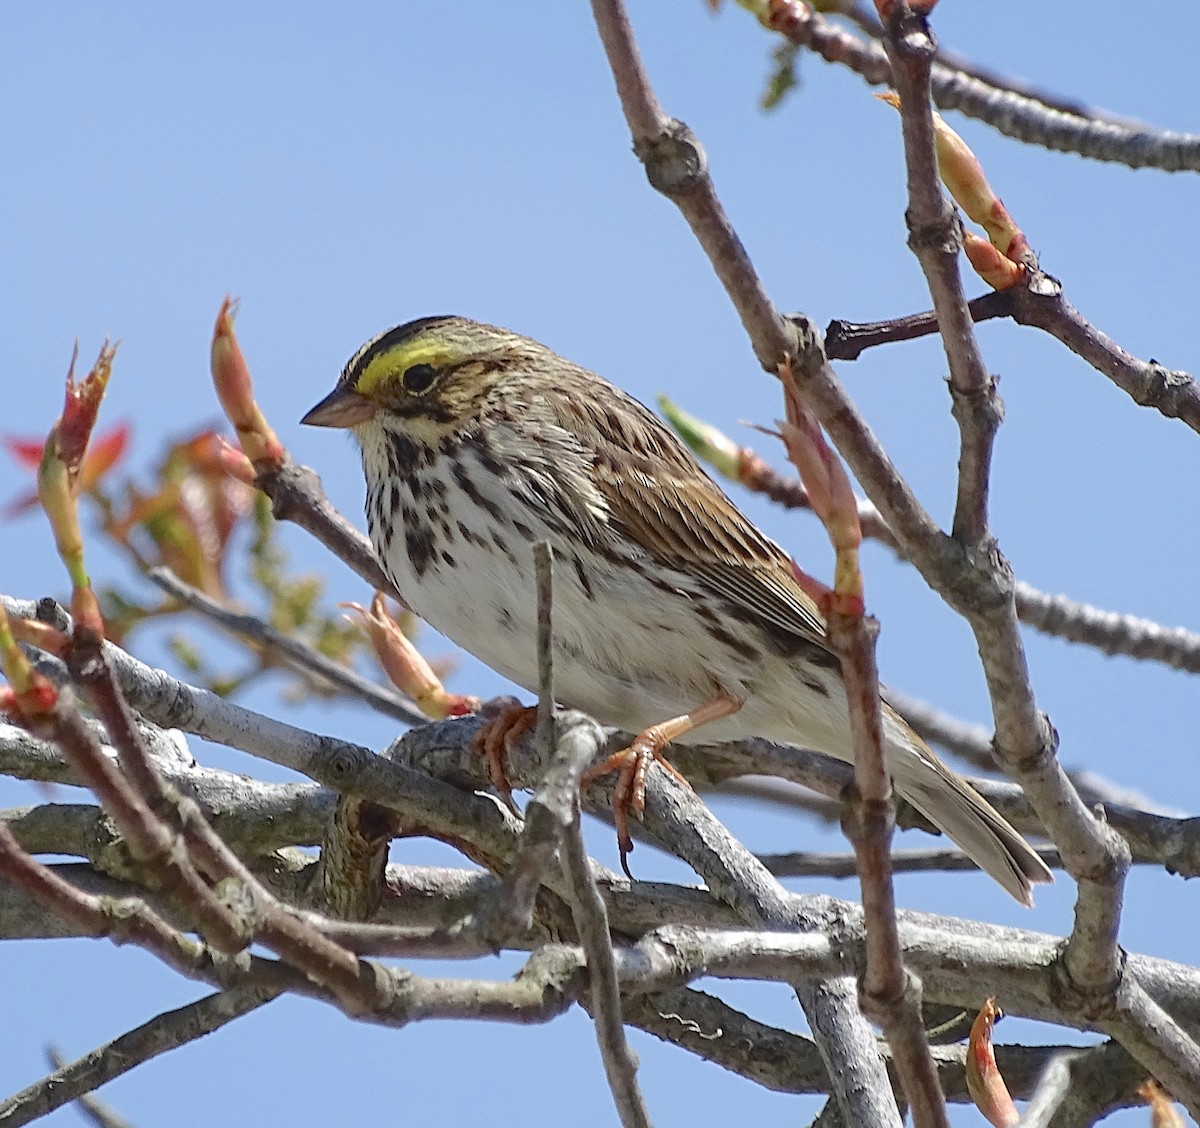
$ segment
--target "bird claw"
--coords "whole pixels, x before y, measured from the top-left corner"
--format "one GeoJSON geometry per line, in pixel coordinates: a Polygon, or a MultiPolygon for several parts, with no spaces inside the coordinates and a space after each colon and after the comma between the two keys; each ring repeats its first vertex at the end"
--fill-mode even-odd
{"type": "Polygon", "coordinates": [[[514,802],[505,762],[518,740],[536,724],[536,707],[523,706],[514,697],[502,697],[487,703],[482,710],[484,721],[472,740],[472,751],[486,759],[490,781],[514,816],[520,813],[514,802]]]}
{"type": "Polygon", "coordinates": [[[629,816],[631,812],[640,820],[644,812],[647,774],[652,763],[658,762],[676,779],[690,790],[689,782],[662,754],[662,742],[651,729],[637,736],[630,745],[610,755],[589,769],[582,777],[581,788],[585,788],[600,777],[614,772],[618,773],[611,800],[611,809],[616,830],[621,869],[632,882],[633,878],[628,863],[628,856],[635,846],[629,831],[629,816]]]}

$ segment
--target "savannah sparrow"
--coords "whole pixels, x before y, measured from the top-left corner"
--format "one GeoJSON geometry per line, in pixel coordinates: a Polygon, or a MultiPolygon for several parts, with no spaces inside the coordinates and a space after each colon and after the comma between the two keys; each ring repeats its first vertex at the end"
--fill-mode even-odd
{"type": "MultiPolygon", "coordinates": [[[[668,742],[721,742],[753,734],[802,745],[851,762],[853,753],[839,663],[826,642],[824,622],[813,600],[796,585],[787,555],[744,517],[654,414],[621,390],[530,339],[458,316],[415,320],[371,339],[350,359],[334,391],[304,416],[304,423],[351,429],[361,447],[370,538],[384,570],[415,613],[505,677],[533,692],[537,684],[532,547],[545,538],[555,551],[554,662],[557,700],[641,736],[632,744],[641,773],[668,742]]],[[[1018,900],[1031,905],[1031,883],[1052,881],[1049,870],[1022,837],[967,784],[944,766],[893,709],[883,706],[886,753],[897,791],[1018,900]]],[[[636,772],[625,771],[618,797],[637,808],[636,772]]]]}

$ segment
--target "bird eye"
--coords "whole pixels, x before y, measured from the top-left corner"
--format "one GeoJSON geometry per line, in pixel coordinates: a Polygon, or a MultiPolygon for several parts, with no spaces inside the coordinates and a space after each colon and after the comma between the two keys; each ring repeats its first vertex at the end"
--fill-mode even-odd
{"type": "Polygon", "coordinates": [[[411,366],[403,374],[402,381],[405,388],[409,393],[418,394],[425,392],[433,383],[437,375],[436,371],[431,365],[422,363],[411,366]]]}

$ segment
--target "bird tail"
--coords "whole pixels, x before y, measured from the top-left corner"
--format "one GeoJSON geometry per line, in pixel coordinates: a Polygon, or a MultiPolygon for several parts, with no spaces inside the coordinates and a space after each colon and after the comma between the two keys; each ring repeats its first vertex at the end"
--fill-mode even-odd
{"type": "Polygon", "coordinates": [[[912,754],[888,756],[897,792],[950,838],[982,869],[1023,905],[1032,907],[1032,884],[1053,882],[1053,875],[1041,858],[1014,827],[966,782],[941,764],[915,733],[896,716],[903,731],[885,723],[888,741],[907,744],[912,754]]]}

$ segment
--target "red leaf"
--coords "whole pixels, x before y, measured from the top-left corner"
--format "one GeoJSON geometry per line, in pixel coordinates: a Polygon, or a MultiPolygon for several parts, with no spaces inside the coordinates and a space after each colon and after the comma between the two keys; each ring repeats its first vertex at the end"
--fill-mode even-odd
{"type": "Polygon", "coordinates": [[[44,443],[43,439],[24,439],[11,435],[5,435],[2,440],[9,452],[18,463],[28,469],[36,471],[41,459],[44,443]]]}
{"type": "Polygon", "coordinates": [[[123,456],[128,445],[131,429],[128,423],[119,423],[92,443],[82,465],[80,476],[80,486],[83,491],[91,489],[123,456]]]}

